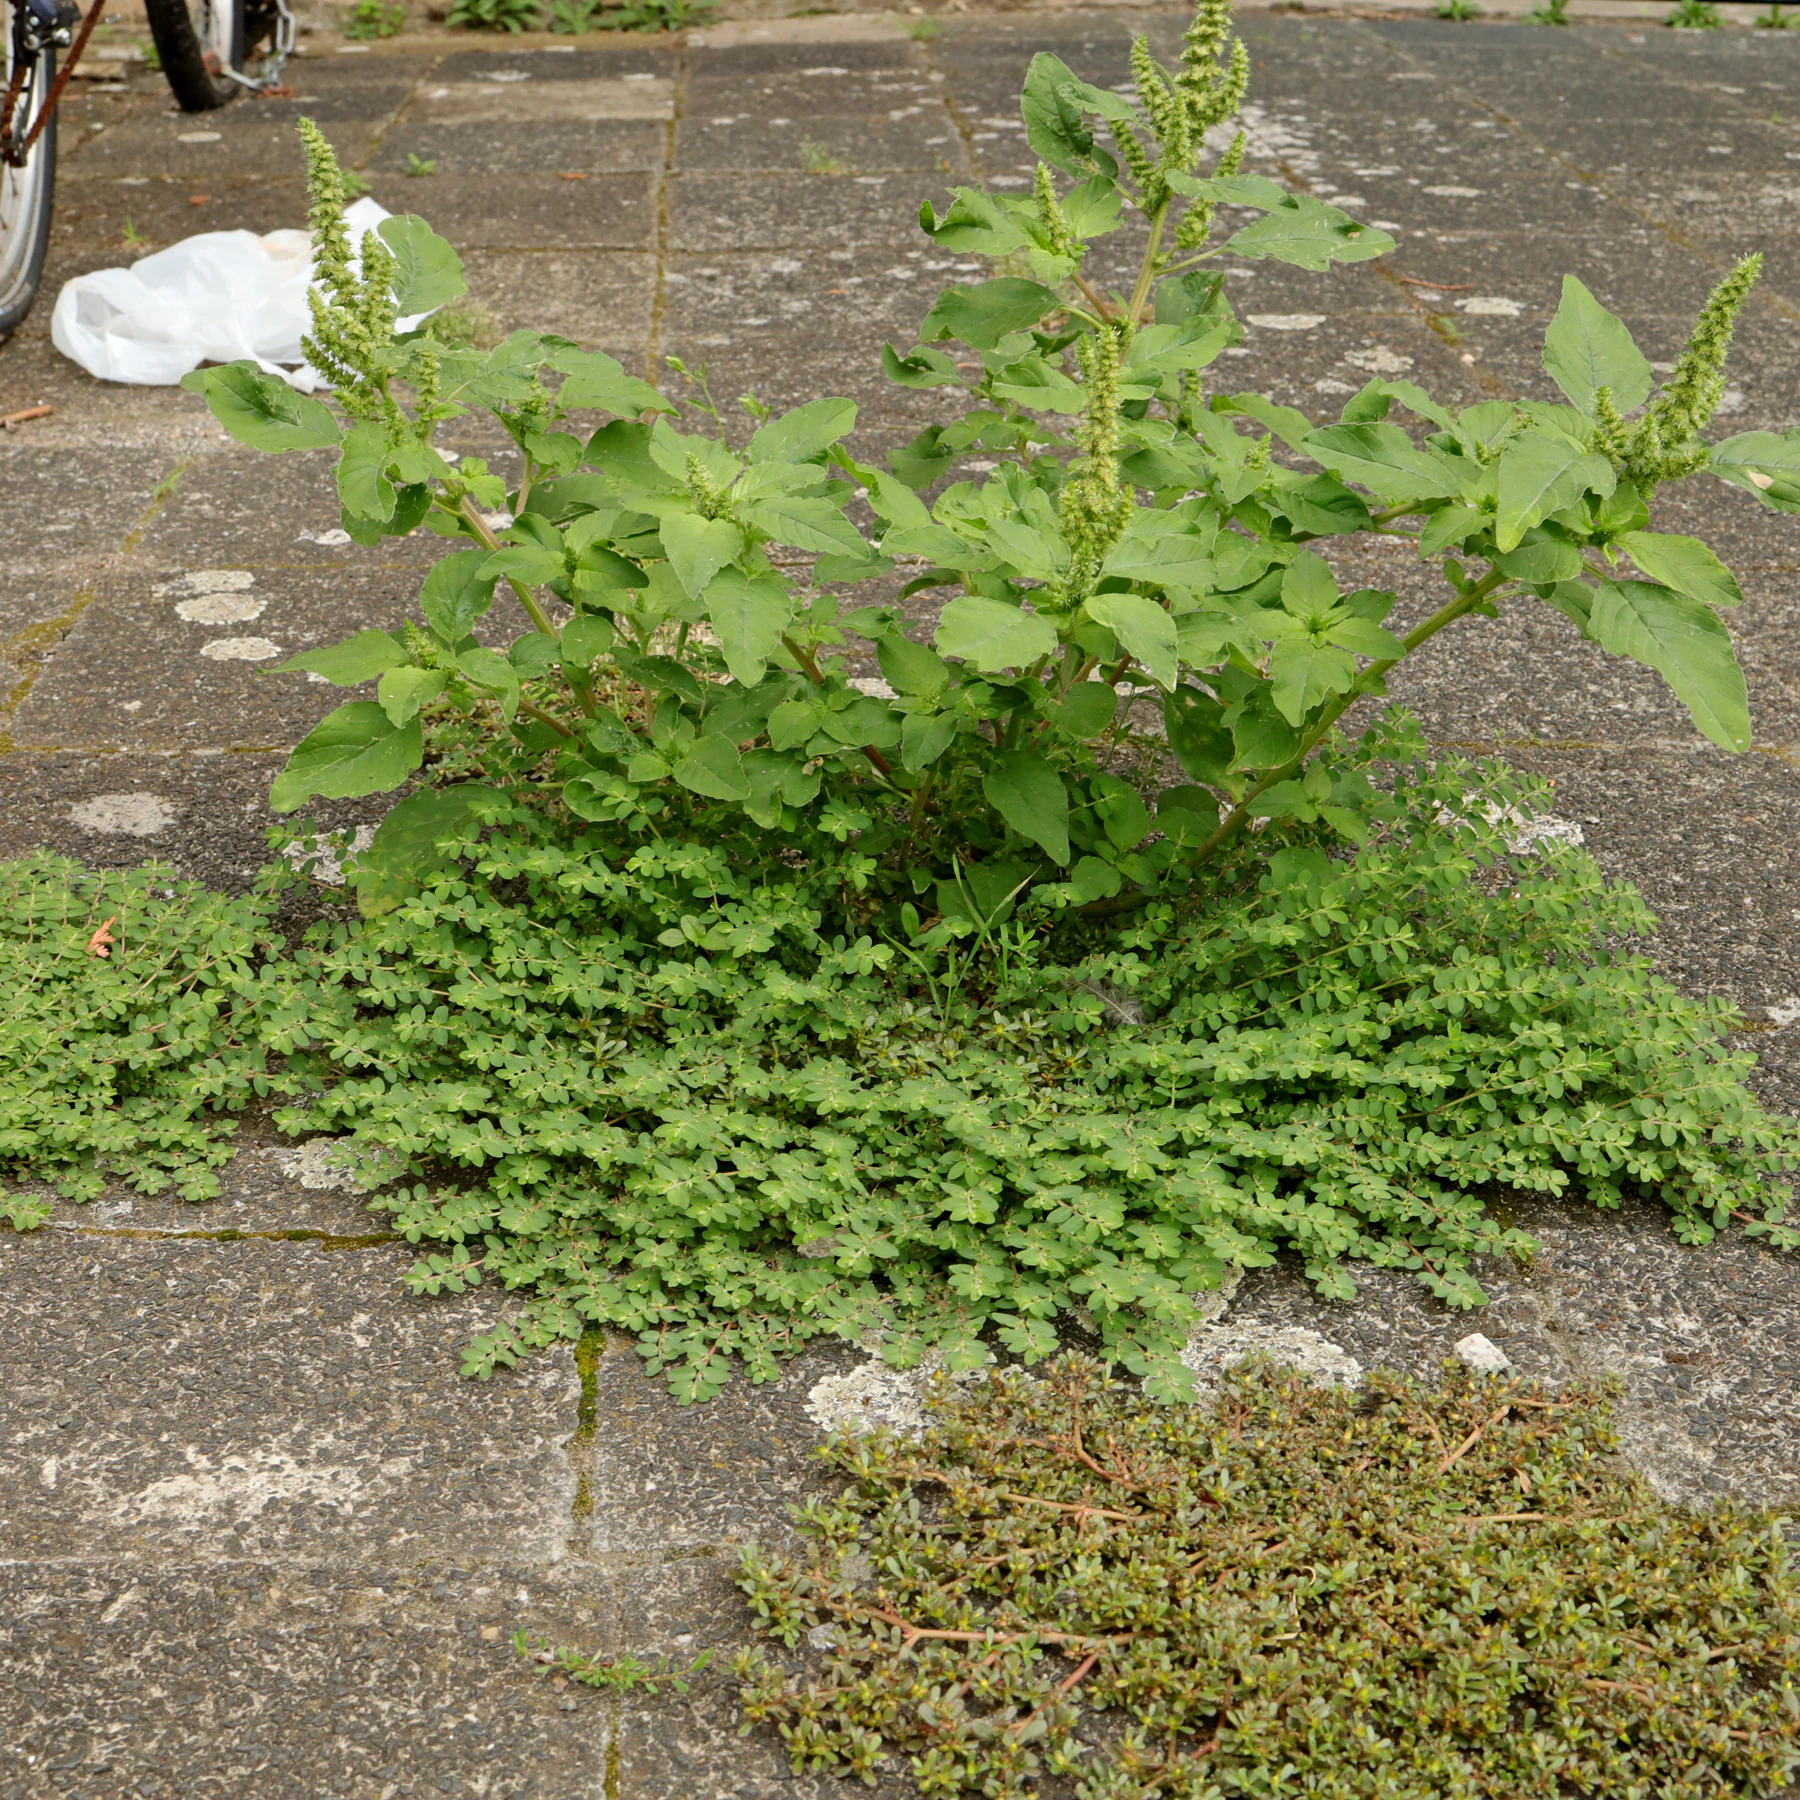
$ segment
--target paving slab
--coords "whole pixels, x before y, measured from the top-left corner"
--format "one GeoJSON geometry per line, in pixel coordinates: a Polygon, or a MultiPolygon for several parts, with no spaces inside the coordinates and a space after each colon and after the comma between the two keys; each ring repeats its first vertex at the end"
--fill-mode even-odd
{"type": "MultiPolygon", "coordinates": [[[[791,1776],[773,1739],[739,1739],[728,1659],[748,1634],[731,1578],[740,1547],[788,1539],[788,1507],[816,1481],[814,1388],[865,1360],[847,1345],[812,1349],[772,1383],[682,1410],[622,1341],[560,1351],[478,1385],[457,1377],[459,1345],[506,1310],[507,1296],[413,1297],[387,1219],[250,1112],[217,1202],[196,1206],[114,1190],[32,1238],[0,1238],[0,1635],[0,1800],[242,1793],[384,1800],[437,1793],[580,1800],[821,1800],[837,1786],[791,1776]],[[622,1701],[546,1680],[510,1649],[517,1627],[585,1650],[716,1657],[688,1694],[622,1701]]],[[[1032,163],[1017,127],[1017,82],[1038,49],[1118,86],[1133,29],[1174,53],[1180,14],[1114,9],[947,17],[929,42],[878,15],[736,21],[679,39],[501,43],[423,37],[296,61],[295,97],[183,118],[149,71],[71,101],[46,303],[0,354],[0,396],[51,402],[55,416],[0,440],[0,477],[28,501],[0,526],[0,856],[47,844],[105,867],[158,859],[218,887],[243,889],[266,858],[267,786],[283,752],[340,695],[205,647],[234,636],[295,649],[400,617],[436,544],[343,545],[320,456],[254,457],[229,443],[191,394],[93,383],[49,347],[49,302],[60,281],[199,230],[301,223],[297,114],[314,115],[387,207],[421,211],[464,248],[472,298],[510,327],[555,329],[671,383],[664,357],[706,362],[716,393],[793,404],[829,390],[858,400],[858,450],[873,455],[942,415],[939,396],[889,388],[876,364],[884,340],[907,348],[940,283],[978,273],[917,233],[916,207],[974,171],[1022,187],[1032,163]],[[144,835],[98,826],[105,795],[149,796],[144,835]],[[258,605],[254,618],[181,614],[206,594],[258,605]]],[[[1626,312],[1652,358],[1672,360],[1692,312],[1736,253],[1766,244],[1769,271],[1740,328],[1730,426],[1800,424],[1791,342],[1800,291],[1789,226],[1800,184],[1800,41],[1757,35],[1251,13],[1250,165],[1384,222],[1400,246],[1379,264],[1322,275],[1225,259],[1247,337],[1215,379],[1329,415],[1374,372],[1406,373],[1449,401],[1549,393],[1537,350],[1567,270],[1626,312]]],[[[1734,759],[1704,743],[1653,677],[1600,657],[1546,610],[1518,607],[1423,654],[1398,688],[1442,748],[1499,753],[1554,780],[1556,803],[1609,871],[1637,882],[1663,921],[1649,952],[1680,986],[1736,1001],[1771,1104],[1800,1108],[1800,650],[1792,622],[1800,533],[1737,492],[1700,482],[1663,497],[1660,526],[1707,537],[1741,573],[1747,598],[1731,619],[1751,686],[1757,749],[1734,759]]],[[[1399,1274],[1369,1271],[1354,1303],[1322,1301],[1287,1264],[1245,1277],[1218,1331],[1313,1330],[1359,1362],[1429,1373],[1474,1329],[1532,1374],[1616,1373],[1627,1454],[1676,1502],[1800,1500],[1800,1267],[1741,1238],[1686,1249],[1650,1204],[1611,1213],[1545,1201],[1511,1210],[1541,1245],[1531,1265],[1484,1267],[1485,1311],[1453,1314],[1399,1274]]],[[[1425,605],[1422,576],[1402,553],[1333,546],[1345,574],[1425,605]]],[[[341,888],[291,897],[282,922],[348,916],[341,888]]],[[[1095,250],[1098,277],[1122,281],[1139,238],[1126,229],[1095,250]]],[[[373,824],[381,798],[315,808],[322,829],[373,824]]],[[[459,421],[445,442],[507,466],[491,431],[459,421]]]]}
{"type": "MultiPolygon", "coordinates": [[[[535,125],[528,134],[504,123],[468,124],[457,121],[436,121],[408,110],[383,135],[370,163],[377,172],[405,170],[409,154],[436,163],[439,176],[491,180],[533,174],[661,171],[666,157],[668,125],[644,120],[591,124],[557,119],[535,125]]],[[[424,208],[433,190],[422,184],[411,205],[424,208]]]]}

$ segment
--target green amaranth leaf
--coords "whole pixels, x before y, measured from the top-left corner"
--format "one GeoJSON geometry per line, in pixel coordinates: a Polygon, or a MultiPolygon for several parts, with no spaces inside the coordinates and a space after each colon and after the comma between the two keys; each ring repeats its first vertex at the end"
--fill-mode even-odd
{"type": "Polygon", "coordinates": [[[1590,493],[1609,495],[1616,484],[1616,475],[1607,459],[1584,451],[1571,441],[1539,431],[1524,431],[1507,440],[1499,459],[1498,496],[1495,537],[1501,551],[1516,549],[1526,530],[1590,493]]]}
{"type": "Polygon", "coordinates": [[[1385,232],[1352,219],[1342,211],[1306,196],[1290,195],[1261,218],[1237,230],[1223,248],[1244,257],[1273,259],[1320,272],[1334,262],[1360,262],[1384,255],[1395,249],[1395,240],[1385,232]]]}
{"type": "Polygon", "coordinates": [[[1659,672],[1683,703],[1704,735],[1727,750],[1746,751],[1751,741],[1746,684],[1728,632],[1711,607],[1669,589],[1644,582],[1606,582],[1596,588],[1589,616],[1589,633],[1609,652],[1643,663],[1659,672]]]}
{"type": "Polygon", "coordinates": [[[1741,603],[1743,595],[1732,573],[1704,543],[1689,537],[1631,530],[1614,539],[1614,547],[1624,551],[1652,579],[1694,599],[1713,606],[1734,606],[1741,603]]]}
{"type": "Polygon", "coordinates": [[[1783,434],[1764,432],[1741,433],[1712,447],[1707,467],[1721,478],[1754,493],[1765,506],[1780,512],[1800,512],[1800,429],[1783,434]]]}
{"type": "Polygon", "coordinates": [[[368,849],[358,854],[347,876],[356,889],[359,909],[368,918],[390,910],[425,878],[444,867],[450,858],[437,848],[437,840],[466,827],[478,812],[503,808],[508,798],[497,789],[471,781],[440,789],[425,788],[402,801],[383,818],[368,849]]]}
{"type": "Polygon", "coordinates": [[[563,556],[534,541],[509,545],[489,554],[480,568],[482,578],[492,582],[502,579],[516,580],[526,586],[537,586],[563,578],[567,571],[563,556]]]}
{"type": "Polygon", "coordinates": [[[793,614],[793,601],[785,582],[776,575],[750,576],[730,567],[716,575],[705,591],[706,610],[720,641],[728,669],[741,684],[752,687],[762,680],[768,658],[779,644],[793,614]]]}
{"type": "Polygon", "coordinates": [[[941,695],[948,688],[951,671],[943,659],[926,646],[915,643],[894,630],[878,640],[877,651],[883,676],[899,694],[933,698],[941,695]]]}
{"type": "Polygon", "coordinates": [[[1330,472],[1345,481],[1357,483],[1389,503],[1418,499],[1457,498],[1461,492],[1458,474],[1442,455],[1415,447],[1403,428],[1387,423],[1365,422],[1325,427],[1307,434],[1300,447],[1330,472]]]}
{"type": "Polygon", "coordinates": [[[669,562],[688,597],[699,600],[719,571],[736,559],[745,547],[742,529],[727,519],[706,519],[695,513],[672,513],[661,520],[658,533],[669,562]]]}
{"type": "MultiPolygon", "coordinates": [[[[674,413],[675,407],[649,383],[630,375],[616,359],[603,353],[564,348],[555,351],[549,359],[550,366],[565,375],[556,395],[563,409],[604,411],[624,415],[638,415],[645,412],[674,413]]],[[[590,442],[588,460],[595,460],[590,442]]]]}
{"type": "Polygon", "coordinates": [[[693,740],[674,763],[672,773],[675,780],[690,791],[706,797],[729,801],[742,801],[750,797],[751,785],[735,745],[722,736],[708,735],[693,740]]]}
{"type": "Polygon", "coordinates": [[[1599,388],[1609,387],[1614,406],[1624,414],[1646,401],[1654,383],[1652,367],[1632,339],[1623,322],[1599,304],[1587,287],[1572,275],[1564,275],[1561,302],[1544,338],[1543,367],[1572,404],[1591,414],[1599,388]]]}
{"type": "Polygon", "coordinates": [[[505,656],[483,646],[461,651],[456,658],[456,670],[470,682],[499,696],[504,718],[510,723],[519,704],[520,686],[518,673],[505,656]]]}
{"type": "Polygon", "coordinates": [[[1112,631],[1123,647],[1136,659],[1157,685],[1168,691],[1175,687],[1178,675],[1176,622],[1164,608],[1145,596],[1123,593],[1092,596],[1084,607],[1088,615],[1112,631]]]}
{"type": "Polygon", "coordinates": [[[461,260],[452,246],[434,232],[424,218],[411,214],[386,217],[375,229],[394,257],[392,288],[397,313],[403,318],[429,314],[467,293],[461,260]]]}
{"type": "Polygon", "coordinates": [[[953,358],[945,352],[926,345],[918,345],[903,358],[890,342],[882,347],[882,368],[889,380],[900,386],[921,389],[962,385],[963,377],[953,358]]]}
{"type": "Polygon", "coordinates": [[[952,205],[939,216],[928,199],[920,205],[920,227],[942,247],[958,254],[977,254],[997,258],[1024,247],[1027,235],[1000,200],[977,188],[952,187],[952,205]]]}
{"type": "Polygon", "coordinates": [[[404,647],[390,633],[370,628],[337,644],[297,654],[271,667],[271,672],[302,671],[320,675],[336,686],[353,686],[376,678],[386,671],[408,665],[412,660],[404,647]]]}
{"type": "Polygon", "coordinates": [[[1337,606],[1339,593],[1337,581],[1329,565],[1315,552],[1308,550],[1298,554],[1283,575],[1280,595],[1283,608],[1296,619],[1323,618],[1337,606]]]}
{"type": "Polygon", "coordinates": [[[856,424],[857,406],[849,399],[825,398],[809,402],[763,424],[751,438],[744,453],[751,463],[781,462],[804,463],[818,457],[849,434],[856,424]]]}
{"type": "Polygon", "coordinates": [[[357,798],[399,786],[423,760],[423,736],[417,717],[397,727],[377,703],[352,701],[327,715],[294,751],[271,789],[270,806],[275,812],[291,812],[310,797],[357,798]]]}
{"type": "Polygon", "coordinates": [[[1184,531],[1151,532],[1128,529],[1107,555],[1101,572],[1185,592],[1205,591],[1211,587],[1215,573],[1210,536],[1184,531]]]}
{"type": "Polygon", "coordinates": [[[1349,689],[1358,669],[1354,654],[1329,644],[1320,644],[1304,634],[1276,639],[1270,654],[1271,697],[1275,707],[1289,724],[1299,726],[1311,710],[1325,699],[1349,689]]]}
{"type": "Polygon", "coordinates": [[[1069,799],[1062,778],[1048,762],[1034,753],[1016,750],[993,752],[992,766],[983,779],[983,794],[1011,828],[1040,847],[1060,865],[1066,866],[1071,858],[1068,831],[1069,799]]]}
{"type": "Polygon", "coordinates": [[[345,436],[336,475],[339,497],[346,512],[377,524],[391,519],[395,511],[395,489],[386,472],[393,450],[384,428],[366,419],[353,425],[345,436]]]}
{"type": "Polygon", "coordinates": [[[342,434],[332,412],[319,400],[298,393],[282,379],[267,374],[253,361],[238,361],[224,365],[194,370],[181,378],[181,387],[202,394],[221,425],[237,440],[261,451],[280,452],[325,447],[339,443],[342,434]]]}
{"type": "Polygon", "coordinates": [[[860,535],[829,498],[774,494],[742,506],[739,511],[745,521],[768,533],[774,540],[806,551],[866,558],[872,553],[860,535]]]}
{"type": "Polygon", "coordinates": [[[1060,303],[1054,291],[1040,284],[1013,277],[1004,277],[965,287],[945,289],[920,327],[920,338],[927,342],[942,338],[957,338],[979,350],[992,350],[1003,336],[1034,324],[1060,303]]]}
{"type": "Polygon", "coordinates": [[[442,694],[450,678],[445,671],[408,666],[387,670],[380,678],[377,701],[394,725],[399,725],[414,717],[423,705],[442,694]]]}
{"type": "Polygon", "coordinates": [[[474,623],[491,608],[495,581],[484,572],[489,553],[479,548],[454,552],[435,563],[427,574],[420,593],[420,605],[429,625],[446,647],[453,648],[472,632],[474,623]]]}
{"type": "Polygon", "coordinates": [[[1056,56],[1041,51],[1033,57],[1022,87],[1021,110],[1032,152],[1051,167],[1066,173],[1084,173],[1091,165],[1095,147],[1094,134],[1078,106],[1063,90],[1079,83],[1073,71],[1056,56]]]}
{"type": "Polygon", "coordinates": [[[933,641],[943,655],[964,658],[986,673],[1014,667],[1025,668],[1056,651],[1057,633],[1049,621],[1002,602],[979,596],[963,596],[949,602],[944,608],[933,641]]]}

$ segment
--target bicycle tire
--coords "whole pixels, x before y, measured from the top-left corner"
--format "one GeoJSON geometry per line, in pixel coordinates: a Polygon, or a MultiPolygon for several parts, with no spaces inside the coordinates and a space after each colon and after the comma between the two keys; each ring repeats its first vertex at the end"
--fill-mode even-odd
{"type": "MultiPolygon", "coordinates": [[[[47,252],[53,204],[56,157],[56,117],[51,114],[22,171],[0,162],[0,342],[8,337],[22,324],[37,296],[47,252]]],[[[55,74],[55,52],[44,48],[31,91],[35,99],[47,93],[55,74]]],[[[16,42],[10,15],[5,22],[4,56],[0,58],[0,93],[10,81],[16,42]]]]}
{"type": "Polygon", "coordinates": [[[223,72],[226,68],[242,70],[245,53],[245,0],[144,0],[148,21],[164,74],[182,110],[201,113],[224,105],[240,92],[242,85],[223,72]]]}

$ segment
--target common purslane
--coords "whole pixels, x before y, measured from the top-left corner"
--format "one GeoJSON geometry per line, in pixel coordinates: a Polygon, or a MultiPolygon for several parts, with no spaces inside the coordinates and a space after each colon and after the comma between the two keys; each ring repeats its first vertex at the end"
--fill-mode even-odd
{"type": "Polygon", "coordinates": [[[1296,1793],[1322,1800],[1521,1800],[1555,1796],[1774,1796],[1790,1791],[1800,1650],[1800,1584],[1781,1522],[1726,1506],[1678,1512],[1660,1503],[1618,1457],[1603,1393],[1473,1376],[1455,1364],[1433,1385],[1375,1374],[1354,1394],[1264,1368],[1236,1370],[1203,1409],[1159,1409],[1088,1361],[1067,1357],[1035,1379],[1011,1371],[940,1395],[921,1436],[839,1437],[822,1452],[833,1486],[798,1509],[799,1550],[746,1549],[738,1576],[757,1627],[781,1647],[736,1658],[745,1725],[777,1728],[796,1772],[877,1779],[902,1764],[913,1792],[940,1800],[1016,1800],[1050,1791],[1086,1800],[1205,1800],[1296,1793]]]}

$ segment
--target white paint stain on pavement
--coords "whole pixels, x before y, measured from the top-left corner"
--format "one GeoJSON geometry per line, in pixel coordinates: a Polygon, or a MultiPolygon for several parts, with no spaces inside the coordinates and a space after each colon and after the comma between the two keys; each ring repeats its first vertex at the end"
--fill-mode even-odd
{"type": "Polygon", "coordinates": [[[282,854],[298,868],[309,871],[312,879],[325,885],[340,887],[346,883],[345,860],[368,849],[374,840],[374,826],[362,825],[353,830],[326,833],[287,846],[282,854]]]}
{"type": "Polygon", "coordinates": [[[412,1459],[403,1457],[360,1466],[270,1446],[213,1458],[191,1444],[184,1449],[187,1472],[164,1477],[137,1492],[112,1499],[98,1509],[101,1517],[126,1525],[154,1520],[212,1528],[222,1518],[253,1520],[273,1504],[302,1503],[347,1515],[375,1488],[383,1488],[409,1471],[412,1459]]]}
{"type": "Polygon", "coordinates": [[[146,837],[159,835],[175,822],[175,810],[168,801],[153,792],[97,795],[70,808],[69,819],[79,828],[91,832],[146,837]]]}
{"type": "Polygon", "coordinates": [[[1399,374],[1413,368],[1415,359],[1397,353],[1388,346],[1378,344],[1373,346],[1348,352],[1342,360],[1352,366],[1374,374],[1383,375],[1399,374]]]}
{"type": "MultiPolygon", "coordinates": [[[[907,1370],[894,1369],[876,1358],[847,1373],[824,1376],[811,1387],[804,1409],[821,1431],[828,1434],[847,1429],[863,1433],[885,1426],[901,1434],[914,1437],[923,1431],[925,1423],[924,1403],[943,1364],[937,1355],[929,1353],[917,1367],[907,1370]]],[[[963,1383],[974,1379],[983,1371],[973,1370],[955,1373],[950,1379],[963,1383]]]]}
{"type": "Polygon", "coordinates": [[[263,637],[235,637],[210,641],[201,647],[199,655],[217,661],[233,660],[251,662],[266,661],[281,654],[280,646],[263,637]]]}
{"type": "Polygon", "coordinates": [[[209,593],[179,602],[175,608],[177,615],[186,621],[209,624],[243,622],[257,619],[267,607],[266,599],[240,593],[209,593]]]}
{"type": "Polygon", "coordinates": [[[1305,1374],[1316,1387],[1355,1386],[1362,1379],[1362,1365],[1340,1346],[1308,1328],[1245,1323],[1201,1325],[1190,1337],[1181,1354],[1181,1361],[1196,1374],[1203,1390],[1215,1387],[1221,1374],[1253,1357],[1262,1357],[1305,1374]]]}
{"type": "Polygon", "coordinates": [[[403,1167],[403,1160],[395,1153],[378,1146],[359,1145],[352,1139],[315,1138],[296,1148],[270,1151],[285,1178],[298,1181],[302,1188],[317,1191],[371,1191],[394,1179],[403,1167]]]}

